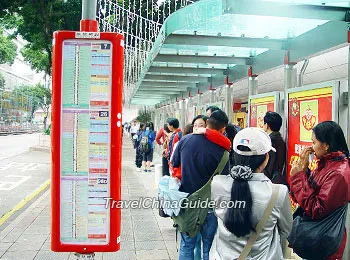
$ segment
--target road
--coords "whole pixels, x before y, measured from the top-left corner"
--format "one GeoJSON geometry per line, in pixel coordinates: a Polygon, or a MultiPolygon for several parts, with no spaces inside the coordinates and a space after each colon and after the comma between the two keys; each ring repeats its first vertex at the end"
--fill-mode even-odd
{"type": "MultiPolygon", "coordinates": [[[[0,219],[0,230],[2,230],[6,225],[8,221],[1,225],[1,218],[8,212],[14,209],[16,205],[17,205],[40,187],[45,182],[50,179],[50,154],[46,152],[34,151],[29,151],[29,148],[38,144],[39,140],[39,134],[27,134],[25,135],[18,135],[0,136],[0,219]]],[[[20,213],[20,210],[14,214],[13,217],[20,213]]]]}
{"type": "Polygon", "coordinates": [[[0,161],[3,159],[11,157],[22,153],[28,151],[30,147],[34,146],[39,144],[39,137],[40,133],[36,133],[32,134],[14,135],[0,136],[0,161]]]}

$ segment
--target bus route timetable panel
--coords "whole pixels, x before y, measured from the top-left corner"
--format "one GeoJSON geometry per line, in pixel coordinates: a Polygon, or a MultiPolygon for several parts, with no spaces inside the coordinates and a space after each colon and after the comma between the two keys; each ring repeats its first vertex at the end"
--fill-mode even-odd
{"type": "Polygon", "coordinates": [[[109,242],[109,209],[105,207],[106,203],[105,198],[110,197],[109,185],[110,181],[109,161],[110,147],[110,118],[112,55],[112,44],[108,41],[64,40],[62,48],[62,59],[63,64],[62,77],[61,132],[61,158],[60,181],[61,190],[60,219],[60,237],[61,243],[70,244],[86,244],[103,245],[109,242]]]}

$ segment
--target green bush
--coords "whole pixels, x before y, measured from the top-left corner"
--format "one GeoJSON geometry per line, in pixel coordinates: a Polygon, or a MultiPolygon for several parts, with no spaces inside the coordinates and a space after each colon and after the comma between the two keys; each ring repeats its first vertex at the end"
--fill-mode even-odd
{"type": "Polygon", "coordinates": [[[46,130],[45,129],[44,134],[49,135],[51,134],[51,123],[46,130]]]}

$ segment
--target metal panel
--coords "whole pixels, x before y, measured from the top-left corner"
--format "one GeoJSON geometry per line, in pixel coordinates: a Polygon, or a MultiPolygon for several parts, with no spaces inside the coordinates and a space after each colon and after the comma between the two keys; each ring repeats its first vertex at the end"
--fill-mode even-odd
{"type": "Polygon", "coordinates": [[[259,38],[233,37],[225,36],[194,35],[180,34],[173,34],[168,36],[165,41],[165,48],[167,44],[185,45],[189,45],[220,46],[234,47],[259,48],[265,48],[277,50],[285,49],[287,42],[286,40],[271,39],[259,38]]]}
{"type": "Polygon", "coordinates": [[[154,60],[154,61],[159,62],[170,62],[189,63],[193,63],[214,64],[226,64],[247,65],[251,64],[251,62],[250,58],[238,57],[217,56],[213,56],[181,55],[180,55],[158,54],[154,60]]]}
{"type": "Polygon", "coordinates": [[[285,3],[271,2],[255,0],[246,1],[236,0],[225,0],[225,5],[224,7],[225,13],[263,16],[282,17],[325,20],[345,21],[345,15],[348,8],[322,5],[296,5],[285,3]]]}

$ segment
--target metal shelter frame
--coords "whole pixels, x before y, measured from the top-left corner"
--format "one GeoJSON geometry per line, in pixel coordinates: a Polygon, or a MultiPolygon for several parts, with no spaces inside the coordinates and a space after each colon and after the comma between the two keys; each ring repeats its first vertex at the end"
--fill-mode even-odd
{"type": "Polygon", "coordinates": [[[200,93],[219,86],[228,85],[229,81],[235,82],[248,76],[255,76],[251,72],[258,73],[283,65],[293,64],[304,59],[334,48],[339,48],[347,45],[349,40],[350,6],[349,2],[309,0],[304,1],[280,0],[202,0],[176,11],[166,19],[141,70],[140,75],[133,92],[131,102],[133,104],[162,106],[187,96],[188,93],[200,93]]]}

